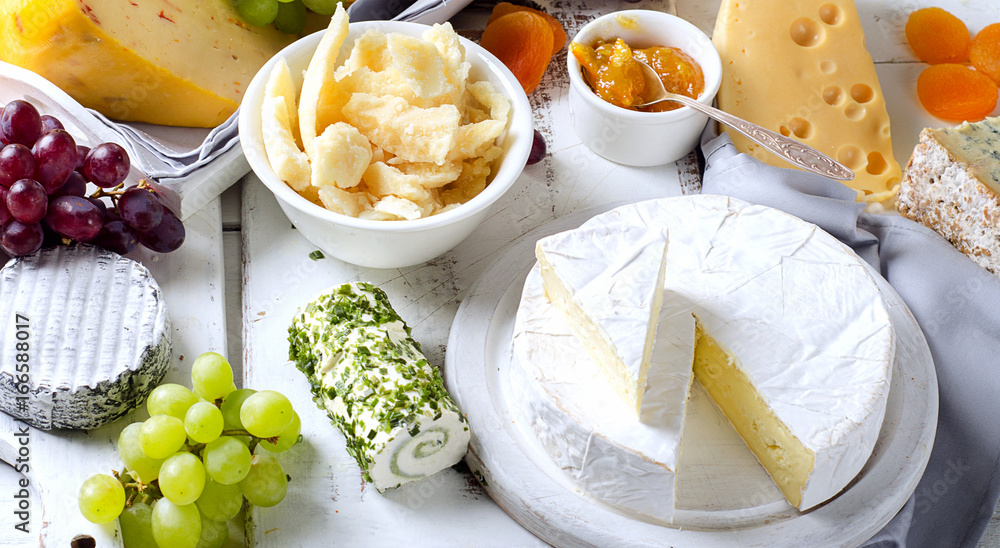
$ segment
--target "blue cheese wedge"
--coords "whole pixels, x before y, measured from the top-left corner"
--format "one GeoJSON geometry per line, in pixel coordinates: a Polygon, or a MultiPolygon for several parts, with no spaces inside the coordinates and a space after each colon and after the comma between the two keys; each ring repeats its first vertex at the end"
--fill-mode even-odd
{"type": "Polygon", "coordinates": [[[978,264],[995,274],[1000,274],[1000,186],[1000,118],[989,118],[977,123],[966,123],[954,128],[924,129],[905,170],[897,201],[897,208],[904,216],[932,228],[978,264]]]}
{"type": "Polygon", "coordinates": [[[147,269],[135,261],[90,245],[58,246],[9,262],[0,273],[0,409],[38,428],[92,429],[100,427],[137,408],[165,375],[171,355],[170,323],[160,288],[147,269]]]}
{"type": "Polygon", "coordinates": [[[458,463],[466,453],[470,437],[467,421],[446,391],[439,370],[427,361],[405,323],[392,308],[385,293],[372,284],[355,282],[337,287],[317,297],[297,313],[289,329],[290,358],[308,378],[317,402],[329,415],[346,437],[348,451],[357,461],[365,477],[381,492],[430,475],[458,463]]]}

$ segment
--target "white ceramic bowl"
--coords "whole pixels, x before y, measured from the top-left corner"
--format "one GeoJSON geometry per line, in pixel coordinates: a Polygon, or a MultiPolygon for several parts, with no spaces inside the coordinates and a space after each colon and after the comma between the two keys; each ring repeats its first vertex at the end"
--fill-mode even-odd
{"type": "MultiPolygon", "coordinates": [[[[490,183],[483,192],[459,207],[427,218],[399,221],[378,221],[353,218],[327,210],[303,198],[275,175],[268,161],[263,143],[260,117],[266,80],[278,58],[286,58],[297,85],[301,86],[302,75],[325,30],[301,39],[285,48],[261,68],[248,87],[240,109],[239,122],[240,141],[245,155],[253,171],[273,193],[283,211],[302,235],[329,255],[350,263],[373,268],[396,268],[423,263],[444,253],[469,236],[486,217],[490,208],[512,185],[524,168],[533,141],[533,130],[530,105],[519,83],[509,70],[491,54],[473,42],[460,38],[471,66],[470,81],[487,80],[511,102],[511,112],[507,128],[498,141],[505,153],[490,183]]],[[[357,38],[371,28],[419,37],[428,27],[420,24],[393,21],[352,22],[338,64],[343,61],[357,38]]]]}
{"type": "MultiPolygon", "coordinates": [[[[600,156],[617,163],[634,166],[653,166],[673,162],[689,153],[697,144],[708,117],[686,106],[666,112],[639,112],[617,107],[599,98],[584,80],[579,63],[570,51],[568,55],[568,69],[570,81],[569,97],[572,121],[578,136],[585,145],[600,156]]],[[[720,86],[722,70],[720,57],[710,39],[694,25],[678,17],[661,12],[646,10],[627,10],[612,13],[596,18],[581,29],[572,41],[591,46],[600,39],[621,38],[632,48],[659,46],[677,47],[689,55],[701,66],[704,76],[704,90],[698,98],[699,102],[711,105],[720,86]]]]}

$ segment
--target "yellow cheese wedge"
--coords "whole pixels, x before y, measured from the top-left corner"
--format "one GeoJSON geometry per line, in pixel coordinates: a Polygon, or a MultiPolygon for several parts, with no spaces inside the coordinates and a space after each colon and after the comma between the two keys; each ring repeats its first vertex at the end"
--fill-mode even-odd
{"type": "MultiPolygon", "coordinates": [[[[859,200],[880,201],[892,196],[901,179],[901,171],[892,153],[889,118],[873,62],[865,47],[863,30],[853,0],[723,0],[712,38],[722,58],[723,78],[717,98],[721,109],[798,140],[829,155],[855,171],[856,177],[847,184],[859,192],[859,200]]],[[[788,164],[727,127],[737,148],[768,164],[786,168],[788,164]]]]}
{"type": "Polygon", "coordinates": [[[262,65],[275,53],[298,37],[270,28],[254,27],[240,20],[230,0],[0,0],[0,59],[38,73],[64,90],[77,101],[114,119],[178,126],[213,127],[226,120],[237,108],[247,85],[262,65]]]}

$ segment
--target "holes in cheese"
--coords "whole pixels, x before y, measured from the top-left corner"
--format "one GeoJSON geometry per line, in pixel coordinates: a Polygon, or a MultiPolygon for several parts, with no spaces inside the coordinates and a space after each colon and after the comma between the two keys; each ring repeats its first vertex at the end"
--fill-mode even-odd
{"type": "Polygon", "coordinates": [[[822,43],[825,39],[825,30],[815,20],[804,17],[794,21],[790,29],[791,38],[798,45],[804,47],[813,47],[822,43]]]}
{"type": "Polygon", "coordinates": [[[813,134],[813,127],[810,122],[802,118],[797,117],[790,120],[787,125],[784,125],[779,128],[779,132],[787,138],[793,134],[800,140],[808,140],[813,134]]]}
{"type": "Polygon", "coordinates": [[[835,62],[831,60],[824,60],[819,63],[819,70],[823,73],[828,75],[833,73],[837,71],[837,66],[835,62]]]}
{"type": "Polygon", "coordinates": [[[866,108],[856,103],[852,103],[847,105],[844,109],[844,114],[847,119],[854,121],[859,121],[863,119],[866,114],[866,108]]]}
{"type": "Polygon", "coordinates": [[[799,117],[790,120],[789,126],[793,134],[800,139],[807,139],[811,137],[813,133],[813,126],[809,121],[799,117]]]}
{"type": "Polygon", "coordinates": [[[837,154],[837,160],[854,171],[865,165],[865,156],[861,149],[856,146],[851,145],[847,145],[840,148],[837,154]]]}
{"type": "Polygon", "coordinates": [[[883,155],[877,151],[869,154],[867,161],[866,172],[873,175],[879,175],[887,171],[889,167],[883,155]]]}
{"type": "Polygon", "coordinates": [[[832,26],[840,23],[843,19],[843,13],[839,6],[832,4],[825,4],[820,7],[819,12],[820,19],[825,23],[832,26]]]}
{"type": "Polygon", "coordinates": [[[824,102],[831,106],[838,106],[843,103],[845,95],[843,90],[838,86],[830,86],[823,90],[822,95],[824,102]]]}
{"type": "Polygon", "coordinates": [[[865,84],[855,84],[851,89],[851,97],[858,103],[867,103],[874,99],[874,90],[869,86],[865,84]]]}

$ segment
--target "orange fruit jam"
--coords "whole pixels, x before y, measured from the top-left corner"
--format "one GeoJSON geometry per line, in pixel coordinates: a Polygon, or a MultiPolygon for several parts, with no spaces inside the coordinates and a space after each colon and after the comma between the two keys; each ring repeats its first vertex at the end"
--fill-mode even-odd
{"type": "Polygon", "coordinates": [[[653,97],[654,90],[648,89],[640,61],[647,64],[656,72],[667,91],[697,99],[704,89],[704,76],[701,68],[695,60],[677,48],[658,46],[633,50],[620,38],[599,41],[592,47],[573,42],[569,48],[582,67],[584,79],[600,98],[622,108],[652,112],[669,111],[683,106],[675,101],[665,101],[644,107],[637,107],[653,97]]]}

